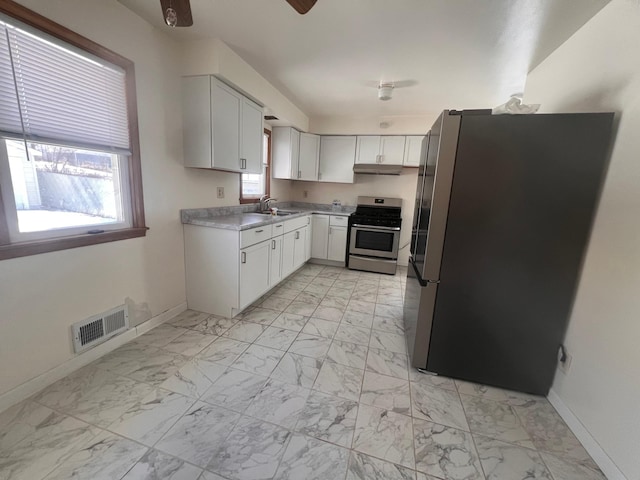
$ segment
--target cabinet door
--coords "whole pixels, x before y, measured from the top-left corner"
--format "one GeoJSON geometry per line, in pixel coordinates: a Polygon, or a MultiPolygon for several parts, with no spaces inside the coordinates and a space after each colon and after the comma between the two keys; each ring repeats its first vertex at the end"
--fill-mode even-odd
{"type": "Polygon", "coordinates": [[[195,77],[183,77],[182,82],[182,102],[184,167],[212,168],[211,114],[210,93],[210,76],[197,76],[195,77]]]}
{"type": "Polygon", "coordinates": [[[306,259],[306,240],[307,226],[299,229],[291,233],[295,233],[294,240],[294,255],[293,266],[294,270],[300,267],[305,263],[306,259]]]}
{"type": "Polygon", "coordinates": [[[329,225],[329,215],[319,215],[317,214],[312,216],[312,234],[311,257],[319,259],[328,259],[328,247],[329,225]]]}
{"type": "Polygon", "coordinates": [[[405,151],[404,155],[403,166],[412,167],[418,167],[420,163],[421,149],[424,136],[407,136],[405,144],[405,151]]]}
{"type": "Polygon", "coordinates": [[[346,251],[347,227],[338,227],[332,226],[329,227],[328,246],[328,259],[334,261],[345,262],[346,251]]]}
{"type": "Polygon", "coordinates": [[[211,138],[213,155],[212,168],[241,172],[240,157],[241,106],[243,99],[242,95],[211,76],[211,107],[212,133],[211,138]]]}
{"type": "Polygon", "coordinates": [[[272,287],[279,283],[282,279],[282,258],[283,236],[281,235],[274,238],[270,241],[271,245],[270,256],[270,263],[269,267],[270,275],[270,279],[269,286],[272,287]]]}
{"type": "Polygon", "coordinates": [[[378,155],[380,154],[381,142],[381,136],[357,136],[356,156],[355,163],[358,164],[369,164],[378,163],[378,155]]]}
{"type": "Polygon", "coordinates": [[[301,132],[299,142],[299,162],[297,178],[301,180],[313,181],[317,181],[318,177],[318,172],[320,145],[320,136],[301,132]]]}
{"type": "Polygon", "coordinates": [[[318,180],[321,182],[354,183],[353,165],[355,157],[356,141],[356,136],[321,136],[320,158],[319,165],[319,176],[318,180]]]}
{"type": "Polygon", "coordinates": [[[282,259],[282,278],[284,278],[294,271],[294,257],[296,230],[288,233],[283,236],[282,259]]]}
{"type": "Polygon", "coordinates": [[[311,247],[313,231],[313,226],[311,220],[311,216],[307,217],[308,224],[306,228],[305,239],[305,261],[308,261],[311,257],[311,247]]]}
{"type": "Polygon", "coordinates": [[[404,136],[382,136],[380,143],[380,163],[392,165],[402,165],[404,160],[405,138],[404,136]]]}
{"type": "Polygon", "coordinates": [[[264,132],[262,107],[248,99],[243,97],[242,104],[240,147],[240,153],[241,169],[243,173],[248,173],[261,174],[263,166],[263,136],[264,132]]]}
{"type": "Polygon", "coordinates": [[[240,283],[239,287],[240,309],[244,308],[259,298],[264,293],[269,289],[269,269],[271,241],[267,240],[247,248],[240,250],[240,283]]]}

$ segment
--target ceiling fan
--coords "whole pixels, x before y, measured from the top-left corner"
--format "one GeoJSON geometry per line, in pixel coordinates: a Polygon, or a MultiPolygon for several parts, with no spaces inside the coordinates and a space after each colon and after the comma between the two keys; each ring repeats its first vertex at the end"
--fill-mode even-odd
{"type": "MultiPolygon", "coordinates": [[[[189,0],[160,0],[164,19],[166,24],[171,27],[188,27],[193,25],[193,19],[189,0]]],[[[285,0],[300,14],[306,14],[315,4],[317,0],[285,0]]]]}

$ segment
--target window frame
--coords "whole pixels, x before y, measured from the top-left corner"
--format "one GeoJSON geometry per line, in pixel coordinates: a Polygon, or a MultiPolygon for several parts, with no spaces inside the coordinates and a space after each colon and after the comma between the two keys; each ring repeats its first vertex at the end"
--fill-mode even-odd
{"type": "Polygon", "coordinates": [[[130,150],[127,185],[130,193],[131,227],[117,230],[107,230],[102,233],[92,234],[87,233],[30,241],[11,243],[4,201],[0,193],[0,260],[8,259],[85,246],[145,236],[148,229],[146,226],[143,197],[136,87],[134,62],[63,26],[11,0],[4,0],[0,5],[0,12],[70,45],[85,51],[122,68],[125,72],[126,104],[130,138],[130,150]]]}
{"type": "MultiPolygon", "coordinates": [[[[272,131],[265,128],[262,133],[268,137],[267,144],[267,162],[265,166],[265,195],[270,196],[271,164],[272,160],[271,156],[272,152],[271,146],[272,138],[272,131]]],[[[252,197],[243,198],[243,176],[242,172],[239,176],[239,204],[246,204],[259,203],[260,199],[252,197]]]]}

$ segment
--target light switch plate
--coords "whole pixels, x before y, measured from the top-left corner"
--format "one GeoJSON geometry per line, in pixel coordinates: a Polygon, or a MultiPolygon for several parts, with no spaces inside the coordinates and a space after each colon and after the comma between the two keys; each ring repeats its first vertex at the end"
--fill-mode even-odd
{"type": "Polygon", "coordinates": [[[224,187],[217,187],[217,198],[224,198],[224,187]]]}

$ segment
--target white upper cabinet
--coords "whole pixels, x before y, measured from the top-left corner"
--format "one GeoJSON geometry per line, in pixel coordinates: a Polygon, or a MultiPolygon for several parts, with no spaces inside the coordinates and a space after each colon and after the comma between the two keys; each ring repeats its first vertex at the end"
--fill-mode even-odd
{"type": "Polygon", "coordinates": [[[420,162],[421,151],[423,139],[426,138],[423,136],[407,136],[406,138],[404,155],[403,166],[408,167],[418,167],[420,162]]]}
{"type": "Polygon", "coordinates": [[[405,136],[382,136],[380,143],[380,159],[379,163],[391,165],[402,165],[403,163],[405,146],[405,136]]]}
{"type": "Polygon", "coordinates": [[[354,183],[353,167],[355,158],[356,146],[356,136],[321,136],[320,145],[320,153],[318,181],[323,182],[348,183],[354,183]]]}
{"type": "Polygon", "coordinates": [[[318,169],[320,145],[320,136],[306,133],[301,133],[291,127],[273,127],[272,133],[273,178],[313,181],[318,181],[318,169]]]}
{"type": "Polygon", "coordinates": [[[357,136],[356,164],[373,164],[378,163],[392,165],[403,165],[405,142],[405,136],[357,136]]]}
{"type": "Polygon", "coordinates": [[[262,148],[263,126],[262,107],[212,76],[196,76],[182,78],[184,164],[186,167],[209,168],[246,173],[262,173],[262,148]]]}
{"type": "Polygon", "coordinates": [[[245,97],[243,98],[241,114],[241,130],[240,153],[241,162],[244,162],[242,171],[245,173],[262,173],[263,155],[263,142],[264,128],[262,107],[245,97]]]}
{"type": "Polygon", "coordinates": [[[381,136],[357,136],[356,156],[355,163],[358,164],[369,164],[378,163],[380,148],[381,136]]]}
{"type": "Polygon", "coordinates": [[[273,127],[272,132],[272,160],[273,178],[282,179],[298,179],[299,173],[300,132],[290,127],[273,127]]]}
{"type": "Polygon", "coordinates": [[[297,178],[300,180],[313,181],[318,181],[318,173],[320,149],[320,136],[318,135],[306,133],[301,133],[299,139],[299,159],[298,174],[297,178]]]}

